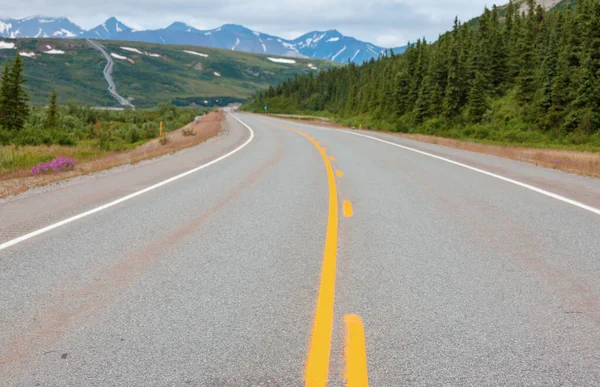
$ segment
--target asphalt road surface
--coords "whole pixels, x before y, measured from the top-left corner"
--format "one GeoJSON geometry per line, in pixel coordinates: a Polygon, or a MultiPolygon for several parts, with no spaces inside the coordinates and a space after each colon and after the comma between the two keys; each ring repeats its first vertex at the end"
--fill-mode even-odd
{"type": "Polygon", "coordinates": [[[0,204],[0,384],[10,386],[323,386],[361,386],[438,385],[600,385],[600,181],[487,155],[416,142],[390,135],[324,128],[262,116],[239,114],[227,116],[228,132],[191,149],[166,158],[78,180],[0,204]]]}

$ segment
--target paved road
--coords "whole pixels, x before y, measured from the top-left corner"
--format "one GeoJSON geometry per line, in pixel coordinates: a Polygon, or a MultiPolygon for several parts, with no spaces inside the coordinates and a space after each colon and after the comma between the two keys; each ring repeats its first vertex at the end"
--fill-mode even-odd
{"type": "Polygon", "coordinates": [[[121,106],[128,107],[135,107],[129,100],[123,97],[117,93],[116,85],[112,77],[114,62],[111,56],[103,47],[103,46],[95,42],[90,39],[86,39],[89,44],[94,48],[102,53],[102,55],[107,59],[107,63],[103,71],[103,74],[109,86],[108,89],[109,93],[114,97],[121,106]]]}
{"type": "Polygon", "coordinates": [[[499,158],[420,143],[383,134],[348,132],[238,113],[253,132],[228,115],[229,132],[198,147],[166,159],[81,181],[0,205],[0,352],[0,379],[3,385],[103,385],[302,386],[306,377],[319,386],[324,372],[329,386],[344,385],[346,362],[352,365],[346,376],[357,385],[368,375],[369,385],[600,385],[600,215],[600,181],[499,158]],[[230,153],[226,158],[130,199],[2,249],[12,239],[126,196],[230,153]],[[502,180],[448,161],[469,165],[512,180],[502,180]],[[421,154],[377,139],[427,152],[421,154]],[[540,187],[541,193],[515,183],[540,187]]]}

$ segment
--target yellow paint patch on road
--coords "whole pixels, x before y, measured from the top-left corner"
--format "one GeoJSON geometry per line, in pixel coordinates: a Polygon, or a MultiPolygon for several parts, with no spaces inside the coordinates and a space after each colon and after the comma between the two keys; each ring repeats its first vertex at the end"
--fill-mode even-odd
{"type": "Polygon", "coordinates": [[[312,138],[307,134],[290,127],[275,124],[270,121],[266,121],[271,124],[297,133],[310,140],[319,151],[325,164],[329,189],[329,199],[328,220],[321,276],[313,327],[305,373],[305,385],[312,387],[326,387],[328,378],[334,311],[336,268],[338,233],[338,218],[339,214],[336,183],[332,166],[323,148],[312,138]]]}
{"type": "Polygon", "coordinates": [[[353,209],[352,204],[350,201],[346,200],[343,203],[343,213],[344,217],[352,217],[353,215],[353,209]]]}
{"type": "Polygon", "coordinates": [[[368,373],[367,366],[366,345],[364,327],[361,318],[357,315],[344,315],[345,331],[345,347],[344,354],[346,362],[346,367],[345,378],[347,387],[364,387],[368,386],[368,373]]]}
{"type": "Polygon", "coordinates": [[[343,172],[340,170],[336,170],[336,175],[339,177],[343,177],[343,172]]]}
{"type": "Polygon", "coordinates": [[[330,156],[330,158],[329,156],[330,160],[334,161],[335,160],[334,156],[330,156]]]}

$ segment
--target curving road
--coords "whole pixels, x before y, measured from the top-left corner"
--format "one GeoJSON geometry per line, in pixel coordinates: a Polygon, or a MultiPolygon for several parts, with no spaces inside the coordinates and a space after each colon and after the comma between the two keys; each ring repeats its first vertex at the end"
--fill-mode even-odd
{"type": "Polygon", "coordinates": [[[369,384],[373,386],[425,385],[600,385],[600,181],[491,156],[412,141],[386,134],[330,129],[261,116],[239,114],[227,116],[228,132],[197,147],[166,158],[80,180],[0,204],[0,384],[10,386],[56,385],[185,386],[332,386],[369,384]]]}
{"type": "Polygon", "coordinates": [[[101,52],[106,59],[107,63],[103,71],[103,74],[109,86],[108,89],[109,93],[116,99],[121,106],[134,108],[135,106],[127,99],[118,94],[117,92],[115,83],[112,77],[112,73],[114,65],[114,62],[112,58],[101,45],[100,45],[88,38],[87,41],[92,47],[101,52]]]}

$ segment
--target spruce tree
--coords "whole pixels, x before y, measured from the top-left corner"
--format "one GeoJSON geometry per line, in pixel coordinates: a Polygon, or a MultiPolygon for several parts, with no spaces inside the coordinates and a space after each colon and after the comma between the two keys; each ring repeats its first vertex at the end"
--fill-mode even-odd
{"type": "Polygon", "coordinates": [[[487,110],[488,106],[486,92],[486,80],[484,76],[479,71],[475,78],[475,80],[469,96],[468,110],[467,111],[469,119],[473,122],[477,123],[481,122],[483,116],[487,110]]]}
{"type": "Polygon", "coordinates": [[[450,55],[448,62],[448,74],[447,85],[444,102],[444,115],[449,118],[454,117],[459,114],[462,102],[462,86],[461,81],[460,50],[458,37],[459,35],[459,28],[458,19],[456,18],[451,40],[450,55]]]}
{"type": "Polygon", "coordinates": [[[21,130],[25,124],[29,114],[29,108],[27,104],[28,98],[23,86],[26,81],[23,74],[23,62],[18,52],[11,70],[8,91],[10,100],[8,104],[11,108],[7,111],[7,115],[5,127],[9,130],[21,130]]]}
{"type": "Polygon", "coordinates": [[[10,77],[11,73],[8,61],[4,61],[4,69],[2,75],[0,89],[0,127],[6,128],[7,124],[6,120],[8,119],[9,113],[8,113],[11,109],[10,89],[11,79],[10,77]]]}
{"type": "Polygon", "coordinates": [[[58,109],[56,101],[57,99],[57,95],[55,90],[53,90],[51,96],[44,123],[44,127],[47,129],[56,129],[58,122],[58,109]]]}
{"type": "Polygon", "coordinates": [[[540,119],[549,110],[552,105],[552,96],[553,84],[557,69],[558,57],[558,43],[561,30],[558,24],[552,32],[544,52],[544,57],[541,70],[541,84],[540,97],[537,104],[540,119]]]}

